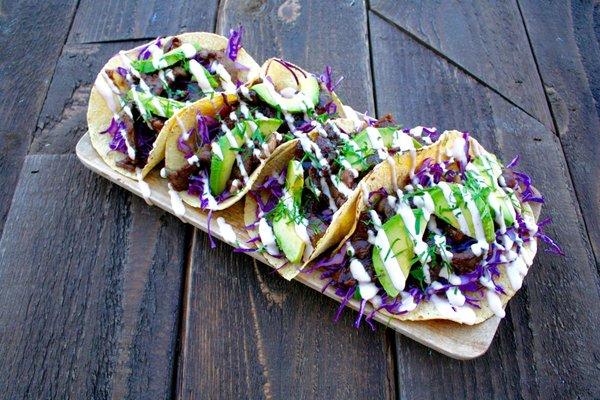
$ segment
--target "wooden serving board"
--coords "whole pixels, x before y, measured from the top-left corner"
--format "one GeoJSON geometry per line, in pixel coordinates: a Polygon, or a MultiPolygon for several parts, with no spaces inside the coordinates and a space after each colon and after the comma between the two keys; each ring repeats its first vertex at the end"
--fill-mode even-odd
{"type": "MultiPolygon", "coordinates": [[[[447,321],[431,321],[413,322],[395,320],[378,313],[373,317],[376,321],[441,353],[456,359],[471,359],[479,356],[486,352],[492,341],[500,321],[499,317],[493,317],[480,324],[469,326],[447,321]]],[[[87,133],[77,142],[76,153],[78,157],[86,167],[135,194],[141,197],[142,195],[138,182],[124,176],[113,170],[105,163],[92,146],[89,136],[87,133]]],[[[233,228],[240,242],[248,240],[248,235],[244,227],[243,216],[243,199],[233,206],[223,211],[214,212],[211,222],[210,230],[213,237],[223,240],[216,221],[218,217],[223,217],[233,228]]],[[[159,172],[156,168],[145,179],[151,189],[150,203],[174,214],[171,204],[166,181],[159,176],[159,172]]],[[[209,230],[207,213],[185,204],[186,212],[180,219],[206,232],[209,230]]],[[[294,279],[318,291],[322,290],[325,282],[318,278],[320,273],[316,272],[311,274],[301,273],[294,279]]],[[[341,303],[341,298],[334,293],[334,289],[330,287],[322,293],[341,303]]],[[[248,255],[267,265],[266,260],[258,252],[249,252],[248,255]]],[[[360,301],[353,299],[348,303],[348,307],[355,310],[359,309],[360,301]]],[[[372,310],[372,305],[367,305],[365,315],[372,310]]],[[[332,315],[335,310],[332,304],[332,315]]]]}

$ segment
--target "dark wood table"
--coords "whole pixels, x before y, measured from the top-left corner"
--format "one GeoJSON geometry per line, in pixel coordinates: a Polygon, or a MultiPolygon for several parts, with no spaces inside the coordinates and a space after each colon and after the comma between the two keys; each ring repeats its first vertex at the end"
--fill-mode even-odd
{"type": "Polygon", "coordinates": [[[599,3],[525,0],[496,2],[346,1],[97,1],[48,1],[0,2],[0,224],[0,397],[5,399],[238,398],[404,398],[408,399],[449,398],[600,398],[600,293],[598,258],[600,254],[600,120],[600,7],[599,3]],[[567,255],[563,259],[541,251],[524,287],[512,301],[489,352],[474,361],[454,361],[380,326],[376,331],[351,328],[355,314],[348,310],[336,325],[331,320],[337,305],[298,283],[285,281],[223,243],[211,250],[207,236],[83,168],[74,155],[75,143],[86,130],[87,101],[95,75],[112,54],[158,36],[187,31],[212,31],[224,33],[241,22],[246,27],[245,47],[259,61],[278,55],[316,72],[328,64],[345,77],[338,94],[358,110],[381,115],[390,112],[406,126],[422,124],[470,131],[490,149],[507,160],[521,153],[523,166],[547,198],[544,214],[555,221],[546,231],[557,239],[567,255]]]}

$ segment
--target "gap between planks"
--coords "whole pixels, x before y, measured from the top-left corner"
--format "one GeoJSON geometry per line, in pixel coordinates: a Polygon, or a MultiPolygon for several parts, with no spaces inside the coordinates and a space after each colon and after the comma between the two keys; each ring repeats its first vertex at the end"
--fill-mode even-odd
{"type": "MultiPolygon", "coordinates": [[[[462,72],[483,86],[499,96],[511,105],[524,113],[544,126],[543,122],[529,112],[524,109],[498,90],[490,85],[479,77],[469,71],[466,67],[443,53],[406,29],[399,25],[377,10],[369,8],[369,12],[373,13],[384,21],[408,36],[421,46],[422,46],[445,60],[451,65],[457,68],[462,72]]],[[[554,135],[558,136],[555,125],[554,124],[551,131],[554,135]]],[[[372,56],[371,58],[371,67],[372,65],[372,56]]]]}

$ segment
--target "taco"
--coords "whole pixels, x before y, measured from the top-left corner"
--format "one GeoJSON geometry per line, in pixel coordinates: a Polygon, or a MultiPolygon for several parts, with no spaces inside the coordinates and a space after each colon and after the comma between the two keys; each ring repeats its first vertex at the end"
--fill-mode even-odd
{"type": "Polygon", "coordinates": [[[376,311],[401,320],[445,319],[465,324],[479,323],[495,315],[502,318],[505,314],[504,306],[520,287],[537,251],[537,238],[549,241],[555,250],[560,251],[543,232],[537,221],[542,199],[532,186],[528,175],[514,171],[514,162],[504,167],[493,154],[487,152],[476,140],[461,132],[453,131],[443,133],[438,143],[418,151],[415,157],[405,153],[395,157],[395,163],[381,163],[362,182],[356,195],[357,215],[355,226],[336,250],[313,264],[311,270],[320,270],[322,278],[344,298],[343,305],[351,298],[361,299],[361,318],[367,302],[375,306],[367,321],[376,311]]]}
{"type": "Polygon", "coordinates": [[[289,146],[291,140],[300,140],[307,149],[315,147],[308,133],[324,129],[323,124],[336,115],[336,101],[328,87],[315,76],[290,63],[278,59],[267,61],[254,85],[240,87],[235,94],[217,95],[198,101],[179,113],[165,125],[166,148],[165,165],[162,175],[168,179],[174,202],[179,197],[192,206],[208,210],[217,210],[227,208],[244,196],[270,159],[289,146]]]}
{"type": "Polygon", "coordinates": [[[235,92],[238,86],[258,75],[259,66],[241,47],[241,28],[240,31],[232,31],[229,39],[212,33],[188,33],[158,39],[145,45],[126,51],[122,51],[110,59],[98,75],[91,92],[87,116],[90,136],[93,146],[109,166],[124,175],[140,179],[164,158],[165,136],[161,134],[166,121],[187,105],[216,92],[235,92]]]}
{"type": "Polygon", "coordinates": [[[423,129],[407,130],[392,124],[393,119],[388,116],[378,121],[370,121],[370,126],[358,132],[352,131],[355,127],[353,121],[346,119],[330,119],[319,129],[309,133],[310,141],[305,144],[300,140],[295,140],[266,168],[246,199],[244,214],[245,222],[254,243],[268,261],[287,279],[293,278],[305,264],[316,257],[330,247],[339,243],[354,225],[356,200],[354,196],[358,183],[376,165],[386,158],[393,162],[393,154],[408,152],[415,156],[418,149],[433,142],[431,137],[422,134],[423,129]]]}

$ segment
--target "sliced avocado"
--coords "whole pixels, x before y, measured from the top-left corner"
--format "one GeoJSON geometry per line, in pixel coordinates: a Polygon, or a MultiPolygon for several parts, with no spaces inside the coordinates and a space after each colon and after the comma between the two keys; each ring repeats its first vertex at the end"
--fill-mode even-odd
{"type": "Polygon", "coordinates": [[[163,54],[156,66],[153,64],[152,57],[144,60],[135,60],[131,61],[131,66],[141,73],[148,74],[175,64],[180,61],[193,57],[199,49],[200,48],[187,43],[179,47],[163,54]],[[193,46],[195,50],[194,54],[190,54],[193,46]]]}
{"type": "Polygon", "coordinates": [[[160,117],[169,118],[173,116],[176,112],[185,107],[184,103],[171,99],[153,95],[147,92],[142,92],[131,89],[126,96],[127,100],[135,103],[144,119],[149,119],[149,113],[160,117]]]}
{"type": "MultiPolygon", "coordinates": [[[[295,264],[301,262],[306,244],[296,231],[296,222],[290,218],[289,213],[283,213],[278,219],[274,219],[273,224],[274,234],[278,245],[290,262],[295,264]]],[[[291,196],[291,201],[287,202],[283,198],[282,201],[286,207],[300,207],[301,198],[304,181],[304,173],[301,162],[292,159],[288,164],[285,187],[288,195],[291,196]]]]}
{"type": "MultiPolygon", "coordinates": [[[[364,162],[366,158],[375,153],[370,140],[366,129],[355,135],[352,139],[357,144],[361,151],[361,154],[359,154],[351,148],[347,148],[346,154],[344,156],[356,171],[361,171],[367,167],[364,162]]],[[[383,128],[376,128],[382,137],[384,146],[388,149],[392,147],[394,134],[399,129],[394,127],[385,127],[383,128]]],[[[412,140],[416,149],[423,147],[414,137],[412,140]]]]}
{"type": "Polygon", "coordinates": [[[283,111],[294,113],[300,113],[313,108],[318,104],[320,91],[318,80],[313,76],[308,76],[300,81],[299,92],[290,98],[284,97],[275,90],[272,84],[268,83],[261,83],[254,85],[251,89],[255,91],[259,98],[260,98],[268,104],[275,108],[279,108],[283,111]]]}
{"type": "Polygon", "coordinates": [[[305,243],[296,232],[295,227],[295,223],[286,216],[273,221],[273,230],[278,247],[282,250],[288,260],[293,264],[301,263],[306,244],[305,243]]]}
{"type": "MultiPolygon", "coordinates": [[[[435,186],[427,189],[434,203],[434,214],[445,222],[469,236],[475,238],[476,235],[472,215],[463,197],[463,190],[467,190],[464,186],[454,183],[447,183],[456,201],[456,205],[451,208],[448,202],[439,186],[435,186]],[[464,216],[469,232],[465,232],[458,220],[455,212],[464,216]],[[452,211],[457,209],[459,211],[452,211]]],[[[474,196],[473,200],[476,205],[481,217],[483,228],[487,242],[491,242],[495,240],[494,224],[490,210],[483,198],[474,196]]]]}
{"type": "MultiPolygon", "coordinates": [[[[414,256],[414,243],[410,237],[401,215],[395,215],[383,224],[383,229],[388,239],[391,250],[388,254],[381,254],[380,247],[374,246],[372,257],[375,272],[382,286],[388,295],[392,297],[398,296],[399,292],[388,275],[384,262],[384,257],[394,257],[397,262],[397,267],[400,268],[405,279],[408,278],[414,256]]],[[[418,234],[422,235],[425,229],[426,224],[422,213],[415,213],[416,219],[422,219],[421,224],[423,228],[419,230],[418,234]]],[[[422,210],[412,210],[416,212],[422,210]]]]}
{"type": "MultiPolygon", "coordinates": [[[[492,155],[484,154],[473,159],[472,162],[474,169],[486,184],[493,189],[489,195],[494,197],[498,204],[502,213],[505,222],[507,226],[511,226],[514,224],[516,216],[515,209],[510,197],[498,184],[498,179],[502,173],[501,167],[496,157],[492,155]]],[[[495,212],[492,208],[492,213],[496,213],[495,212]]]]}
{"type": "Polygon", "coordinates": [[[300,206],[303,187],[304,185],[304,173],[301,161],[293,160],[289,161],[286,176],[286,182],[285,184],[287,192],[291,195],[296,206],[300,206]]]}
{"type": "Polygon", "coordinates": [[[268,118],[264,119],[258,119],[254,121],[257,124],[258,128],[265,139],[267,139],[273,132],[277,131],[282,124],[283,120],[275,118],[268,118]]]}
{"type": "MultiPolygon", "coordinates": [[[[210,191],[215,196],[221,194],[226,188],[227,181],[229,180],[236,157],[237,153],[239,152],[237,148],[233,148],[227,135],[222,135],[217,142],[221,152],[221,158],[219,155],[212,153],[209,182],[210,191]]],[[[231,136],[234,138],[238,148],[243,145],[245,140],[246,128],[246,123],[243,122],[236,125],[231,131],[231,136]],[[244,132],[240,131],[244,128],[244,132]]]]}

